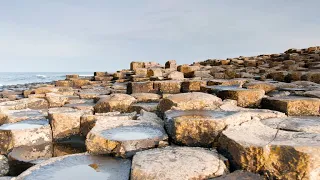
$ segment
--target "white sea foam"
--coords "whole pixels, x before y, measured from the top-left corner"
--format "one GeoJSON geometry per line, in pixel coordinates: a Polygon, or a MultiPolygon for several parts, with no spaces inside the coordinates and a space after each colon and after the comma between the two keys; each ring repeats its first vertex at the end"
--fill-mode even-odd
{"type": "Polygon", "coordinates": [[[36,77],[44,79],[48,77],[44,75],[36,75],[36,77]]]}

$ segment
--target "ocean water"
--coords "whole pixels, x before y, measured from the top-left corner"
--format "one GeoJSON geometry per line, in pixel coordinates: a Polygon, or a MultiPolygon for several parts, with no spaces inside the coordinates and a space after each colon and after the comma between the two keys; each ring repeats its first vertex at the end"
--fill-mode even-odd
{"type": "Polygon", "coordinates": [[[63,80],[67,74],[78,74],[81,76],[93,76],[93,72],[0,72],[0,88],[1,86],[14,85],[20,84],[35,83],[41,83],[54,81],[59,80],[63,80]]]}

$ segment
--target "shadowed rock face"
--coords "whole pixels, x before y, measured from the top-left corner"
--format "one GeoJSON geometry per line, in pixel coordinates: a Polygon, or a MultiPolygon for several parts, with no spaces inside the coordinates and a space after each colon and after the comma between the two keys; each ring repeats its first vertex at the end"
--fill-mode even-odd
{"type": "Polygon", "coordinates": [[[45,143],[52,142],[52,133],[51,128],[47,120],[26,120],[20,122],[8,124],[3,124],[5,125],[0,126],[0,139],[0,149],[1,153],[6,153],[11,149],[15,147],[37,145],[45,143]]]}
{"type": "Polygon", "coordinates": [[[164,148],[159,148],[145,151],[137,153],[133,158],[132,165],[131,180],[150,179],[168,180],[185,179],[205,179],[220,176],[228,172],[223,160],[224,159],[215,152],[200,148],[184,147],[168,147],[164,148]]]}
{"type": "Polygon", "coordinates": [[[219,139],[219,143],[218,150],[228,158],[233,168],[246,170],[264,174],[269,177],[280,179],[319,179],[320,175],[319,170],[320,164],[320,159],[319,155],[320,151],[320,135],[315,133],[285,131],[271,128],[258,121],[245,122],[240,126],[231,127],[224,131],[219,139]]]}
{"type": "Polygon", "coordinates": [[[60,157],[51,159],[43,162],[29,169],[20,175],[15,179],[20,180],[35,180],[33,179],[42,180],[56,180],[63,179],[76,180],[95,179],[100,180],[111,179],[128,180],[130,173],[131,161],[127,159],[118,159],[110,157],[94,156],[89,155],[85,154],[79,154],[77,155],[73,155],[60,157]]]}
{"type": "Polygon", "coordinates": [[[80,119],[82,115],[91,113],[91,111],[84,111],[78,110],[71,108],[64,107],[62,108],[53,108],[49,109],[49,118],[52,129],[53,139],[56,141],[66,138],[67,138],[73,135],[80,135],[80,119]]]}
{"type": "Polygon", "coordinates": [[[40,144],[42,145],[28,146],[23,146],[15,148],[8,154],[8,156],[10,167],[10,175],[15,176],[19,175],[20,174],[24,171],[43,160],[51,158],[53,154],[53,148],[52,144],[40,144]]]}
{"type": "Polygon", "coordinates": [[[94,154],[112,154],[116,156],[127,157],[133,156],[136,152],[160,146],[164,146],[167,145],[167,140],[168,138],[162,126],[155,121],[135,120],[116,120],[109,118],[111,119],[106,119],[97,121],[95,127],[87,134],[86,144],[88,152],[94,154]]]}

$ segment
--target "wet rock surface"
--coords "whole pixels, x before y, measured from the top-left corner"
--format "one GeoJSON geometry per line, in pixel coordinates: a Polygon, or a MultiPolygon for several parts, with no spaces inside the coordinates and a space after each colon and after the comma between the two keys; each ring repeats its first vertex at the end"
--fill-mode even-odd
{"type": "Polygon", "coordinates": [[[125,180],[129,179],[130,173],[131,161],[126,159],[118,159],[110,157],[105,157],[95,156],[84,154],[80,154],[78,155],[73,155],[54,158],[39,164],[29,169],[17,177],[16,180],[33,180],[35,179],[42,180],[72,179],[76,180],[87,179],[102,179],[100,180],[109,179],[114,179],[125,180]]]}
{"type": "Polygon", "coordinates": [[[4,124],[0,126],[0,149],[1,153],[5,153],[9,152],[11,148],[22,146],[33,145],[37,145],[45,143],[52,142],[52,133],[50,125],[48,121],[49,120],[26,120],[24,121],[18,122],[16,123],[4,124]]]}
{"type": "Polygon", "coordinates": [[[319,74],[320,46],[301,49],[291,49],[279,54],[264,54],[256,56],[221,59],[211,59],[201,62],[180,65],[173,59],[162,65],[155,62],[132,62],[129,69],[118,70],[114,73],[96,72],[91,77],[83,77],[76,74],[67,75],[66,79],[50,83],[5,86],[0,89],[0,179],[7,179],[15,175],[19,179],[130,179],[195,179],[305,179],[316,180],[320,179],[319,123],[320,119],[320,72],[319,74]]]}
{"type": "Polygon", "coordinates": [[[135,120],[116,120],[109,118],[102,120],[98,120],[92,130],[87,134],[86,144],[88,152],[92,154],[111,154],[116,156],[127,157],[133,156],[136,152],[168,144],[164,141],[167,141],[168,137],[163,128],[161,124],[159,124],[155,121],[135,120]]]}

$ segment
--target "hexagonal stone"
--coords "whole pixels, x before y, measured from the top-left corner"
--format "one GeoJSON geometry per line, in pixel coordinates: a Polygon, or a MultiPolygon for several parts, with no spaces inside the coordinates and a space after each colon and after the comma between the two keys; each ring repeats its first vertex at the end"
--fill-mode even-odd
{"type": "Polygon", "coordinates": [[[45,116],[47,116],[47,113],[40,110],[24,109],[20,110],[7,110],[0,112],[0,125],[9,123],[13,123],[25,120],[34,120],[45,119],[45,116]]]}
{"type": "Polygon", "coordinates": [[[169,80],[183,80],[184,78],[184,74],[182,72],[174,71],[172,72],[170,72],[167,77],[168,77],[169,80]]]}
{"type": "Polygon", "coordinates": [[[9,174],[12,175],[16,176],[20,174],[29,168],[33,166],[46,159],[52,158],[53,154],[53,145],[51,144],[40,144],[42,145],[28,146],[24,146],[13,148],[11,152],[8,154],[8,158],[10,166],[10,170],[9,174]]]}
{"type": "Polygon", "coordinates": [[[277,87],[272,83],[264,82],[252,82],[244,84],[243,88],[244,87],[248,89],[260,89],[265,91],[265,93],[268,93],[274,90],[276,90],[277,87]]]}
{"type": "Polygon", "coordinates": [[[130,70],[133,70],[134,71],[138,68],[144,68],[144,62],[131,62],[130,65],[130,70]]]}
{"type": "Polygon", "coordinates": [[[238,170],[236,171],[235,171],[229,174],[225,175],[224,175],[220,177],[209,179],[210,180],[262,180],[266,179],[258,174],[256,174],[246,171],[238,170]]]}
{"type": "Polygon", "coordinates": [[[212,110],[217,109],[221,104],[222,106],[222,100],[219,98],[213,95],[208,94],[199,92],[193,92],[191,93],[182,93],[174,95],[172,95],[162,99],[159,104],[158,109],[160,113],[164,113],[166,111],[171,109],[184,110],[212,110]]]}
{"type": "Polygon", "coordinates": [[[78,110],[71,108],[66,107],[62,107],[60,108],[50,108],[48,114],[49,114],[49,118],[52,129],[53,139],[57,141],[58,140],[62,139],[67,138],[73,135],[79,135],[80,133],[80,117],[84,114],[88,112],[84,111],[78,110]]]}
{"type": "Polygon", "coordinates": [[[219,140],[218,150],[229,159],[233,169],[241,169],[257,173],[263,173],[272,179],[318,179],[320,175],[319,173],[320,155],[320,134],[300,132],[287,131],[271,128],[263,124],[259,121],[249,121],[237,126],[230,127],[223,131],[219,140]]]}
{"type": "Polygon", "coordinates": [[[6,153],[13,148],[16,147],[24,146],[29,145],[37,145],[45,143],[52,142],[52,133],[50,125],[48,121],[46,120],[24,120],[26,121],[15,122],[17,123],[4,124],[0,126],[0,150],[1,154],[5,154],[6,153]]]}
{"type": "Polygon", "coordinates": [[[46,93],[45,99],[48,101],[49,105],[50,108],[55,107],[62,107],[68,100],[68,96],[66,96],[54,93],[46,93]]]}
{"type": "Polygon", "coordinates": [[[311,133],[316,133],[320,134],[320,119],[319,117],[311,116],[290,116],[292,117],[278,118],[271,118],[261,121],[264,124],[272,128],[288,131],[304,132],[311,133]]]}
{"type": "Polygon", "coordinates": [[[169,81],[154,81],[154,87],[153,87],[156,92],[161,94],[165,93],[174,94],[180,93],[181,89],[181,81],[171,80],[167,80],[169,81]]]}
{"type": "Polygon", "coordinates": [[[198,66],[182,65],[181,65],[177,67],[178,71],[179,71],[183,73],[185,78],[191,78],[193,76],[193,72],[200,69],[200,67],[198,66]]]}
{"type": "Polygon", "coordinates": [[[86,144],[88,152],[92,154],[111,154],[117,156],[125,157],[129,157],[133,156],[136,152],[152,148],[165,144],[168,138],[166,133],[162,126],[156,122],[139,120],[115,120],[110,118],[110,119],[101,120],[97,121],[93,129],[87,134],[86,144]]]}
{"type": "Polygon", "coordinates": [[[131,161],[127,159],[119,159],[111,157],[95,156],[90,155],[86,154],[76,154],[78,155],[61,156],[63,157],[52,158],[37,165],[32,167],[18,176],[15,180],[35,180],[33,179],[42,180],[67,179],[87,179],[104,180],[108,179],[127,180],[129,179],[130,173],[131,161]]]}
{"type": "Polygon", "coordinates": [[[189,80],[191,81],[186,81],[182,82],[181,87],[181,91],[184,92],[199,92],[201,90],[201,86],[206,86],[207,81],[206,83],[206,81],[198,80],[189,80]]]}
{"type": "Polygon", "coordinates": [[[242,87],[241,86],[248,81],[248,79],[244,79],[238,78],[240,79],[230,79],[232,80],[224,79],[219,79],[209,80],[207,83],[208,86],[218,85],[229,86],[234,86],[234,85],[242,87]]]}
{"type": "Polygon", "coordinates": [[[152,81],[148,81],[146,82],[132,82],[128,83],[127,92],[128,94],[139,93],[152,93],[154,90],[153,86],[153,82],[152,81]]]}
{"type": "Polygon", "coordinates": [[[153,77],[151,76],[159,77],[163,75],[162,73],[162,69],[158,68],[150,68],[152,69],[148,69],[147,73],[147,77],[153,77]]]}
{"type": "Polygon", "coordinates": [[[232,99],[237,101],[237,105],[241,107],[258,107],[260,104],[263,97],[265,93],[264,90],[258,89],[231,89],[227,90],[219,91],[217,95],[221,98],[224,99],[232,99]]]}
{"type": "Polygon", "coordinates": [[[176,60],[170,60],[165,63],[165,68],[168,69],[177,69],[177,65],[176,60]]]}
{"type": "Polygon", "coordinates": [[[0,177],[3,176],[7,175],[9,172],[9,167],[8,160],[4,155],[0,155],[0,177]]]}
{"type": "Polygon", "coordinates": [[[85,138],[89,132],[95,125],[96,121],[101,120],[107,119],[122,120],[129,120],[136,119],[136,113],[124,113],[120,114],[120,112],[108,112],[110,113],[106,113],[91,115],[83,115],[81,118],[81,122],[80,129],[81,133],[85,138]]]}
{"type": "Polygon", "coordinates": [[[155,112],[157,111],[158,103],[156,102],[145,103],[141,102],[143,103],[135,103],[130,106],[129,111],[130,112],[135,112],[140,113],[141,110],[143,110],[151,112],[155,112]]]}
{"type": "Polygon", "coordinates": [[[276,110],[283,112],[284,112],[288,115],[293,116],[306,116],[310,115],[312,116],[319,115],[320,103],[320,99],[315,98],[311,98],[295,96],[283,96],[279,97],[272,97],[264,98],[262,101],[262,107],[265,108],[276,110]]]}
{"type": "Polygon", "coordinates": [[[173,110],[165,112],[165,126],[167,131],[169,135],[172,139],[174,143],[182,145],[193,146],[212,147],[215,142],[216,142],[219,135],[227,126],[239,124],[247,121],[251,120],[251,115],[248,113],[233,112],[231,111],[228,112],[224,111],[201,110],[203,111],[195,110],[187,110],[183,111],[179,110],[173,110]]]}
{"type": "Polygon", "coordinates": [[[0,103],[0,111],[5,110],[15,110],[28,109],[26,108],[33,109],[47,109],[49,104],[48,103],[45,99],[37,98],[24,98],[24,99],[13,101],[9,101],[0,103]]]}
{"type": "Polygon", "coordinates": [[[53,146],[53,157],[65,156],[66,155],[77,154],[86,152],[85,139],[85,138],[79,136],[75,136],[71,138],[70,139],[58,142],[56,142],[52,144],[53,146]]]}
{"type": "Polygon", "coordinates": [[[160,100],[161,96],[157,94],[153,93],[135,93],[130,95],[137,99],[137,102],[158,102],[160,100]]]}
{"type": "Polygon", "coordinates": [[[132,103],[136,102],[136,99],[133,97],[129,95],[125,94],[112,94],[108,96],[99,100],[94,107],[95,112],[98,113],[112,112],[116,111],[123,112],[127,112],[129,108],[132,103]]]}
{"type": "Polygon", "coordinates": [[[208,150],[200,148],[184,147],[165,147],[167,148],[154,149],[141,152],[137,153],[133,158],[132,163],[131,180],[152,179],[171,180],[184,179],[206,179],[220,176],[226,174],[228,171],[220,155],[213,151],[208,150]]]}

